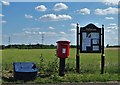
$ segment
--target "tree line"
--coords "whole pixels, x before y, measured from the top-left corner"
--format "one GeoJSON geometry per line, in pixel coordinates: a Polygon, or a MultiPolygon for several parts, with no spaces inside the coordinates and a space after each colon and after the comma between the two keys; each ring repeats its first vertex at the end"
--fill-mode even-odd
{"type": "Polygon", "coordinates": [[[107,43],[106,48],[120,48],[120,45],[115,45],[111,46],[108,44],[107,43]]]}
{"type": "MultiPolygon", "coordinates": [[[[23,49],[56,49],[57,47],[57,46],[52,44],[50,45],[36,44],[31,44],[27,45],[23,44],[16,44],[12,45],[5,45],[7,46],[3,45],[0,45],[0,49],[6,49],[10,48],[23,49]]],[[[107,43],[106,48],[113,48],[118,47],[119,49],[120,45],[117,45],[111,46],[108,44],[107,43]]],[[[70,48],[76,48],[76,45],[70,45],[70,48]]]]}
{"type": "MultiPolygon", "coordinates": [[[[32,44],[28,45],[22,44],[13,44],[15,45],[10,45],[4,46],[6,45],[0,45],[0,49],[6,49],[10,48],[21,49],[56,49],[58,47],[52,44],[50,45],[36,44],[32,44]]],[[[76,46],[74,45],[69,46],[72,48],[76,48],[76,46]]]]}

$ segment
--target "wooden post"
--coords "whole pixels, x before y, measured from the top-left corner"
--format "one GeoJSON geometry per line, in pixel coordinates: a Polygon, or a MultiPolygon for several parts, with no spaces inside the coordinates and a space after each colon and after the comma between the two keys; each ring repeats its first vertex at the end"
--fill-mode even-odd
{"type": "Polygon", "coordinates": [[[104,25],[102,25],[102,49],[101,62],[101,74],[104,74],[104,70],[105,60],[104,47],[104,25]]]}
{"type": "Polygon", "coordinates": [[[65,74],[65,58],[60,58],[59,69],[59,76],[64,76],[65,74]]]}
{"type": "Polygon", "coordinates": [[[80,71],[80,62],[79,58],[80,60],[79,55],[79,24],[77,24],[77,36],[76,45],[77,43],[76,52],[76,72],[79,73],[80,71]]]}

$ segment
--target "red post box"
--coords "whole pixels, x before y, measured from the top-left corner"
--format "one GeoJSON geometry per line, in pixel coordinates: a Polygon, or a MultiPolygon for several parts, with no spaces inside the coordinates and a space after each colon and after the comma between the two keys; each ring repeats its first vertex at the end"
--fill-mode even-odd
{"type": "Polygon", "coordinates": [[[70,42],[68,41],[60,41],[56,42],[57,44],[57,57],[62,58],[68,58],[70,49],[70,42]]]}

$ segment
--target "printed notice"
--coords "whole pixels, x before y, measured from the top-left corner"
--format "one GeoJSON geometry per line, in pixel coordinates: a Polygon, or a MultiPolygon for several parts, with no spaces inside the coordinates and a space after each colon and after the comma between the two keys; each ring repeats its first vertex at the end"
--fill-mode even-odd
{"type": "Polygon", "coordinates": [[[99,40],[97,39],[93,39],[92,42],[92,44],[99,44],[99,40]]]}
{"type": "Polygon", "coordinates": [[[99,33],[91,33],[91,37],[94,38],[99,39],[99,33]]]}
{"type": "Polygon", "coordinates": [[[86,51],[86,44],[83,44],[82,46],[82,50],[85,51],[86,51]]]}
{"type": "Polygon", "coordinates": [[[99,46],[93,46],[93,51],[98,51],[99,50],[99,46]]]}
{"type": "Polygon", "coordinates": [[[86,46],[91,46],[91,38],[86,38],[86,46]]]}
{"type": "Polygon", "coordinates": [[[86,37],[86,32],[83,32],[82,35],[83,37],[81,38],[85,39],[86,37]]]}

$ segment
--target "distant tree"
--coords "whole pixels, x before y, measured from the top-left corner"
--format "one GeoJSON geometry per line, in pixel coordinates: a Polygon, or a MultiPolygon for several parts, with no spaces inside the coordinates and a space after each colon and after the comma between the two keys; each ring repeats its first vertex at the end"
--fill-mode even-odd
{"type": "Polygon", "coordinates": [[[106,47],[107,49],[109,46],[109,44],[107,44],[106,47]]]}
{"type": "Polygon", "coordinates": [[[6,47],[4,45],[0,45],[0,49],[4,49],[6,47]]]}
{"type": "Polygon", "coordinates": [[[76,45],[71,45],[70,47],[72,48],[76,48],[76,45]]]}
{"type": "Polygon", "coordinates": [[[49,46],[54,47],[54,45],[52,44],[49,46]]]}

